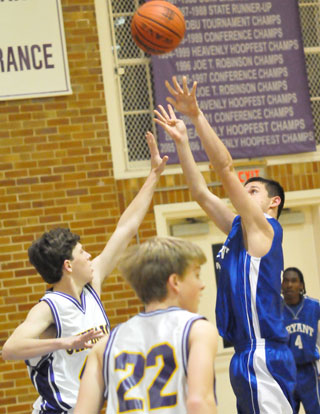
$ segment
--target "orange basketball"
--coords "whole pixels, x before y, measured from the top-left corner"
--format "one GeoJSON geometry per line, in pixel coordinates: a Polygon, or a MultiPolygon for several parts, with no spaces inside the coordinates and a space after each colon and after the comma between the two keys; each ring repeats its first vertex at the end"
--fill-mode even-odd
{"type": "Polygon", "coordinates": [[[179,44],[183,38],[185,31],[185,22],[184,17],[180,10],[174,5],[166,1],[160,0],[154,0],[146,3],[139,7],[132,18],[131,27],[132,36],[137,46],[147,53],[155,55],[167,53],[175,49],[179,44]]]}

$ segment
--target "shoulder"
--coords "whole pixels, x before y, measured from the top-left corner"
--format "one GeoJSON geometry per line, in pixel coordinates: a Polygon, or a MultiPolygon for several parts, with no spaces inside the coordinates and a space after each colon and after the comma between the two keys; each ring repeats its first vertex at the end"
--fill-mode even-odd
{"type": "Polygon", "coordinates": [[[305,302],[310,303],[316,305],[320,305],[320,303],[319,299],[310,297],[311,296],[305,295],[304,296],[304,300],[305,302]]]}
{"type": "Polygon", "coordinates": [[[305,303],[309,306],[312,307],[320,312],[320,303],[319,299],[313,298],[306,295],[305,294],[304,299],[305,303]]]}
{"type": "Polygon", "coordinates": [[[218,337],[218,332],[216,326],[207,320],[202,318],[197,318],[199,319],[194,320],[190,332],[190,339],[191,341],[195,339],[200,340],[215,342],[217,341],[218,337]]]}
{"type": "Polygon", "coordinates": [[[50,306],[47,299],[48,298],[42,297],[39,302],[34,305],[31,309],[29,313],[31,312],[34,313],[49,313],[51,314],[50,306]]]}
{"type": "Polygon", "coordinates": [[[269,215],[265,213],[265,217],[268,222],[273,228],[275,231],[283,233],[282,232],[283,230],[281,225],[279,221],[275,218],[274,218],[269,215]]]}
{"type": "Polygon", "coordinates": [[[40,301],[31,308],[27,316],[26,320],[33,323],[39,323],[43,324],[44,323],[48,325],[49,327],[49,325],[54,323],[54,319],[52,314],[51,309],[48,303],[44,301],[40,301]]]}

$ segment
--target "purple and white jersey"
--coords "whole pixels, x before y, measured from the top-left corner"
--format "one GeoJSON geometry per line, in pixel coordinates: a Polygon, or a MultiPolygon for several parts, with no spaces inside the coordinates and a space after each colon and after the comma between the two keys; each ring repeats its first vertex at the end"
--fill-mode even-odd
{"type": "Polygon", "coordinates": [[[230,234],[217,256],[219,275],[216,309],[217,323],[220,334],[235,346],[244,346],[262,338],[279,342],[285,342],[288,337],[284,324],[282,309],[281,286],[281,273],[283,269],[282,229],[277,220],[265,214],[268,221],[272,226],[274,231],[274,236],[271,248],[267,254],[260,258],[250,256],[244,247],[240,216],[235,217],[230,234]]]}
{"type": "MultiPolygon", "coordinates": [[[[86,361],[89,349],[66,350],[62,349],[44,356],[30,359],[26,361],[30,377],[35,387],[40,395],[34,404],[34,413],[42,413],[59,414],[72,413],[76,403],[81,378],[86,361]]],[[[82,334],[93,328],[100,329],[106,333],[110,331],[110,324],[99,297],[91,285],[87,284],[84,288],[81,294],[81,303],[71,296],[65,293],[48,290],[40,300],[46,302],[49,306],[53,315],[58,338],[82,334]]]]}
{"type": "Polygon", "coordinates": [[[140,313],[114,329],[111,333],[105,351],[103,369],[103,374],[106,387],[104,397],[108,400],[106,414],[135,412],[141,414],[153,412],[160,414],[186,413],[188,346],[188,340],[191,327],[194,321],[205,318],[201,316],[176,307],[170,308],[147,313],[140,313]]]}

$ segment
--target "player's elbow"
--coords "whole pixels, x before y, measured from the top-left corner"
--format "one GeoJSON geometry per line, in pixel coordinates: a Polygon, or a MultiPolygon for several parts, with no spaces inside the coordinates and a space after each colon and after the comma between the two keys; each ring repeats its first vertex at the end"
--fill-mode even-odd
{"type": "Polygon", "coordinates": [[[190,188],[191,195],[193,199],[201,205],[202,202],[207,199],[207,194],[209,190],[208,191],[207,185],[192,185],[190,188]]]}
{"type": "Polygon", "coordinates": [[[10,347],[6,346],[6,344],[5,344],[2,349],[1,356],[3,360],[10,360],[14,359],[13,356],[13,354],[11,350],[10,351],[10,347]]]}
{"type": "Polygon", "coordinates": [[[2,359],[5,360],[12,360],[19,359],[16,354],[15,349],[12,345],[11,347],[10,340],[9,342],[7,341],[3,346],[1,354],[2,359]]]}
{"type": "Polygon", "coordinates": [[[215,401],[213,395],[204,396],[196,395],[192,395],[194,396],[189,396],[187,399],[187,409],[188,414],[198,413],[205,412],[209,412],[213,414],[217,414],[215,401]]]}

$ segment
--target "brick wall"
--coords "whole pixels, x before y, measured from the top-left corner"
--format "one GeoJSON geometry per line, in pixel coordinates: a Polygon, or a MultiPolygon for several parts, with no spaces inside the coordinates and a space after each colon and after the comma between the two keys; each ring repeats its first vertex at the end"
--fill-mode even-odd
{"type": "MultiPolygon", "coordinates": [[[[94,0],[62,0],[67,47],[73,94],[65,97],[0,102],[0,205],[1,216],[0,239],[0,261],[1,265],[0,282],[0,347],[17,325],[23,321],[29,309],[43,295],[45,287],[41,279],[27,261],[27,247],[43,232],[55,226],[66,226],[80,235],[83,245],[94,257],[101,251],[114,229],[119,216],[139,190],[144,179],[114,181],[111,156],[94,10],[94,0]]],[[[0,412],[6,414],[26,414],[31,412],[31,406],[37,395],[30,383],[24,363],[20,361],[0,361],[0,412]]],[[[114,272],[104,286],[102,298],[112,325],[125,320],[140,309],[140,303],[118,273],[114,272]]],[[[287,190],[299,190],[320,187],[320,163],[311,163],[269,167],[267,172],[271,178],[279,179],[287,190]]],[[[168,191],[157,192],[154,197],[154,204],[190,201],[190,194],[186,189],[170,191],[170,187],[183,186],[185,182],[182,176],[162,176],[159,187],[167,187],[168,191]]],[[[155,234],[155,223],[152,205],[139,232],[140,241],[155,234]]],[[[204,174],[207,181],[216,181],[215,173],[211,172],[204,174]]],[[[226,196],[220,187],[214,191],[220,196],[226,196]]]]}

